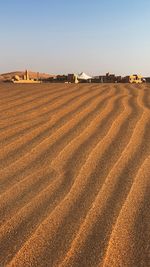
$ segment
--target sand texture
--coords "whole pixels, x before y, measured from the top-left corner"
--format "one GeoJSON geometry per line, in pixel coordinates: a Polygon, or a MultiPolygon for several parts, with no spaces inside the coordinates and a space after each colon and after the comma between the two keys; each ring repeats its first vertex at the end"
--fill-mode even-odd
{"type": "Polygon", "coordinates": [[[0,90],[0,267],[52,267],[150,267],[150,262],[150,85],[146,84],[141,85],[119,84],[56,84],[22,85],[4,84],[0,83],[0,90]]]}

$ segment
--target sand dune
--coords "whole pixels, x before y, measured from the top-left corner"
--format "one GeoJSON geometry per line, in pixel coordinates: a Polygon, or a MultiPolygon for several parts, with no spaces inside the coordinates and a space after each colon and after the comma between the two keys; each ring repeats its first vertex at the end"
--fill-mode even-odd
{"type": "Polygon", "coordinates": [[[29,266],[90,267],[148,267],[150,260],[150,134],[150,86],[146,84],[142,85],[116,84],[81,84],[77,85],[59,84],[24,85],[0,84],[0,91],[0,223],[0,266],[9,266],[25,267],[29,266]]]}
{"type": "MultiPolygon", "coordinates": [[[[9,81],[16,75],[20,76],[18,77],[23,77],[23,76],[25,72],[26,71],[14,71],[16,72],[12,72],[0,74],[0,81],[9,81]]],[[[53,75],[45,73],[39,73],[38,76],[39,78],[46,79],[54,76],[55,78],[55,75],[53,75]]],[[[37,79],[37,72],[29,71],[29,74],[30,78],[35,79],[37,79]]]]}

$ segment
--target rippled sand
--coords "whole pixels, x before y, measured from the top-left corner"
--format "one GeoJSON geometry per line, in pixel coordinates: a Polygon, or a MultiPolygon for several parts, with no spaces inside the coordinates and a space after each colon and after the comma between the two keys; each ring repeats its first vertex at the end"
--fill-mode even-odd
{"type": "Polygon", "coordinates": [[[108,84],[81,84],[77,85],[59,84],[24,85],[0,84],[0,91],[0,241],[0,266],[35,267],[48,267],[52,266],[67,267],[148,267],[150,262],[150,85],[108,84]]]}

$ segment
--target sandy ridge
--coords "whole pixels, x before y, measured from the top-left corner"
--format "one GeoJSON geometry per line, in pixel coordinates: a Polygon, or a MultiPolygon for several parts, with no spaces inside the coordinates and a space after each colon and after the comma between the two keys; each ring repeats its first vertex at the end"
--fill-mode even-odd
{"type": "MultiPolygon", "coordinates": [[[[39,143],[36,147],[36,149],[33,149],[32,154],[31,152],[25,155],[25,158],[21,159],[18,160],[24,163],[23,164],[19,165],[19,162],[17,161],[13,163],[9,166],[7,168],[3,169],[0,172],[2,178],[3,176],[3,181],[5,176],[6,177],[7,177],[7,174],[9,174],[13,175],[13,171],[16,177],[17,171],[21,170],[20,169],[20,165],[24,170],[25,166],[29,167],[28,163],[31,162],[31,163],[41,156],[39,155],[41,154],[43,158],[43,153],[45,153],[46,147],[49,148],[49,136],[46,141],[46,139],[45,139],[39,143]],[[39,154],[38,150],[41,153],[39,154]],[[45,144],[45,146],[42,145],[45,144]],[[40,148],[41,146],[41,150],[40,148]],[[32,158],[32,162],[31,161],[32,158]]],[[[77,113],[77,118],[76,116],[73,120],[72,118],[72,122],[75,126],[75,128],[77,123],[77,126],[80,122],[80,128],[78,128],[78,130],[83,128],[81,127],[84,127],[84,124],[81,124],[81,120],[80,115],[81,114],[77,113]]],[[[91,115],[92,117],[94,116],[94,112],[97,110],[93,104],[92,102],[91,109],[93,109],[93,116],[89,111],[89,114],[84,113],[84,110],[82,111],[83,117],[87,117],[87,119],[91,120],[91,115]]],[[[56,143],[58,138],[59,141],[60,134],[58,136],[57,132],[55,133],[54,131],[53,135],[54,137],[51,136],[51,143],[56,143]]],[[[65,124],[61,126],[59,131],[61,132],[65,130],[66,134],[66,138],[67,137],[68,127],[68,123],[66,126],[65,124]]],[[[77,134],[73,130],[69,120],[69,127],[72,134],[77,134]]],[[[96,99],[95,102],[96,100],[99,104],[99,100],[96,99]]],[[[33,165],[35,165],[34,164],[30,164],[33,165]]],[[[94,98],[96,98],[95,96],[94,98]]],[[[5,181],[6,179],[5,177],[5,181]]],[[[102,103],[101,104],[102,106],[102,103]]],[[[49,150],[50,152],[50,149],[49,150]]],[[[53,156],[53,153],[52,154],[53,156]]],[[[1,181],[2,183],[2,180],[1,181]]]]}

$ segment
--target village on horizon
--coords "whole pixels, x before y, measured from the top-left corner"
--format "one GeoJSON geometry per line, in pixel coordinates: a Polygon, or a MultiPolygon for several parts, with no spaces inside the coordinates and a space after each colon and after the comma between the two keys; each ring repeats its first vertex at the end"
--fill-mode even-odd
{"type": "Polygon", "coordinates": [[[17,83],[21,84],[36,83],[55,83],[59,82],[64,83],[134,83],[139,84],[147,82],[150,82],[150,77],[142,77],[141,75],[137,74],[130,75],[122,77],[123,76],[117,76],[114,74],[106,73],[106,75],[92,76],[90,76],[82,72],[79,74],[74,74],[74,73],[66,75],[51,75],[43,73],[35,72],[30,72],[26,69],[25,72],[13,72],[2,74],[0,76],[0,81],[5,82],[17,83]]]}

